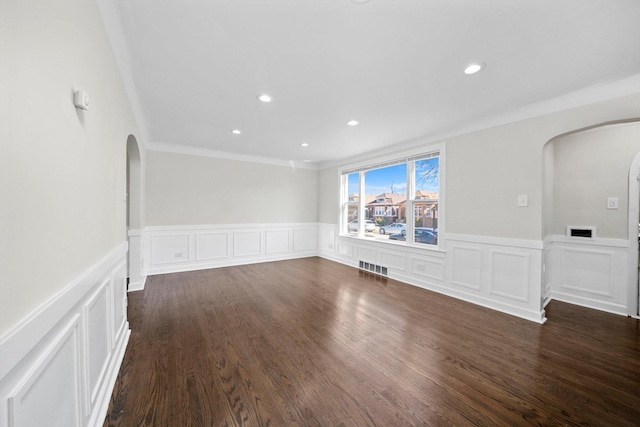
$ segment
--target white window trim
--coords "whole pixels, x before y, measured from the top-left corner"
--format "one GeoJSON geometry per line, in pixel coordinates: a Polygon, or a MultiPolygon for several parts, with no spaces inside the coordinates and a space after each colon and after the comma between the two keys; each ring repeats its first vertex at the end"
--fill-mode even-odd
{"type": "MultiPolygon", "coordinates": [[[[441,143],[425,145],[420,148],[402,151],[397,153],[373,158],[341,166],[338,170],[342,191],[339,232],[341,236],[351,238],[361,238],[373,243],[388,244],[398,244],[398,242],[390,242],[365,238],[363,225],[359,221],[359,227],[357,237],[348,233],[346,220],[348,213],[346,209],[348,201],[348,174],[363,170],[383,167],[405,162],[407,163],[407,195],[415,193],[414,180],[409,178],[415,173],[414,163],[409,161],[413,157],[418,157],[431,153],[438,152],[439,162],[439,189],[438,212],[438,245],[427,245],[414,242],[414,221],[406,221],[407,231],[406,246],[434,251],[443,251],[446,225],[446,143],[441,143]]],[[[365,201],[365,189],[364,174],[360,174],[359,199],[365,201]]],[[[414,202],[419,201],[407,198],[407,212],[414,212],[414,202]]],[[[360,203],[358,218],[365,218],[365,203],[360,203]]]]}

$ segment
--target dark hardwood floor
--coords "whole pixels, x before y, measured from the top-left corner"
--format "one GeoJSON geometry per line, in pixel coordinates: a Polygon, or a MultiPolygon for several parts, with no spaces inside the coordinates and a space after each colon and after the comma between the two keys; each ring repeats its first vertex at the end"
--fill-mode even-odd
{"type": "Polygon", "coordinates": [[[104,426],[354,426],[451,425],[508,426],[531,425],[566,426],[640,426],[640,323],[636,320],[556,302],[547,306],[547,324],[540,325],[318,258],[294,260],[149,277],[144,291],[129,295],[129,316],[132,332],[104,426]]]}

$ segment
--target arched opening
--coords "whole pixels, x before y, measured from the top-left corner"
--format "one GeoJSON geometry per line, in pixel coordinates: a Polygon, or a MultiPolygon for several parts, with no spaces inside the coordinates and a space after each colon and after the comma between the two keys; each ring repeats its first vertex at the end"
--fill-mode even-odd
{"type": "Polygon", "coordinates": [[[629,284],[628,291],[628,299],[630,303],[629,315],[639,318],[640,312],[640,280],[639,276],[640,264],[640,253],[639,249],[640,235],[640,151],[635,157],[630,168],[629,176],[628,215],[629,246],[628,263],[628,280],[629,284]]]}
{"type": "Polygon", "coordinates": [[[140,210],[141,200],[140,190],[141,186],[141,166],[140,153],[137,141],[133,135],[129,135],[127,142],[127,229],[136,229],[140,228],[141,222],[141,214],[140,210]]]}
{"type": "Polygon", "coordinates": [[[609,122],[563,134],[548,141],[543,150],[543,200],[544,272],[543,293],[545,302],[555,299],[619,314],[638,315],[638,227],[640,216],[640,120],[634,119],[616,122],[609,122]]]}
{"type": "Polygon", "coordinates": [[[142,233],[141,229],[142,221],[141,203],[142,183],[141,156],[137,140],[133,135],[129,135],[127,142],[126,169],[127,197],[126,215],[127,233],[127,237],[129,245],[128,270],[129,284],[127,289],[130,291],[143,289],[144,284],[142,258],[142,233]]]}

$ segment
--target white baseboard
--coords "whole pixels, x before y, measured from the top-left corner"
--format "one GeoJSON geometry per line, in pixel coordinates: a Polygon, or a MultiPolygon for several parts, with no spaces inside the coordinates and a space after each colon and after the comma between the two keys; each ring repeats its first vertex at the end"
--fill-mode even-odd
{"type": "Polygon", "coordinates": [[[629,315],[626,312],[627,308],[626,305],[611,303],[590,298],[575,295],[552,291],[551,298],[553,300],[564,302],[584,307],[619,315],[625,316],[629,315]]]}
{"type": "Polygon", "coordinates": [[[144,289],[146,283],[147,277],[148,276],[144,275],[141,281],[135,282],[130,282],[128,286],[128,292],[133,292],[145,290],[144,289]]]}
{"type": "MultiPolygon", "coordinates": [[[[254,264],[312,257],[317,255],[317,253],[308,251],[296,254],[273,256],[267,256],[253,257],[238,259],[227,260],[223,262],[197,263],[186,263],[182,265],[161,267],[155,268],[147,272],[149,276],[164,274],[166,274],[210,269],[254,264]]],[[[144,289],[144,284],[142,289],[129,289],[129,292],[131,292],[144,289]]]]}
{"type": "Polygon", "coordinates": [[[51,298],[0,338],[0,427],[15,427],[21,425],[74,426],[102,426],[113,387],[130,335],[126,314],[126,266],[127,246],[126,242],[117,247],[75,281],[51,298]]]}

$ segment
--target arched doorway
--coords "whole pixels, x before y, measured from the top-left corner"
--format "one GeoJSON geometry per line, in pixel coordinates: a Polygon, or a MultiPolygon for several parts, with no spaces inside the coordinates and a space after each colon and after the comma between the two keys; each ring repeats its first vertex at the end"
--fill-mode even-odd
{"type": "Polygon", "coordinates": [[[640,217],[640,121],[633,119],[605,123],[567,133],[551,139],[543,149],[544,166],[543,175],[543,200],[544,274],[543,293],[546,301],[554,299],[616,313],[638,316],[638,227],[640,217]]]}
{"type": "Polygon", "coordinates": [[[639,276],[640,264],[639,244],[640,240],[640,153],[638,153],[634,159],[630,168],[629,176],[628,217],[629,244],[628,261],[629,268],[628,277],[629,275],[628,299],[630,302],[630,310],[629,314],[634,317],[639,317],[640,313],[640,280],[639,276]]]}
{"type": "Polygon", "coordinates": [[[126,218],[129,248],[128,265],[129,291],[141,290],[144,286],[144,278],[142,260],[142,235],[141,188],[142,184],[140,151],[137,140],[133,135],[129,135],[127,142],[126,169],[127,195],[126,218]]]}

